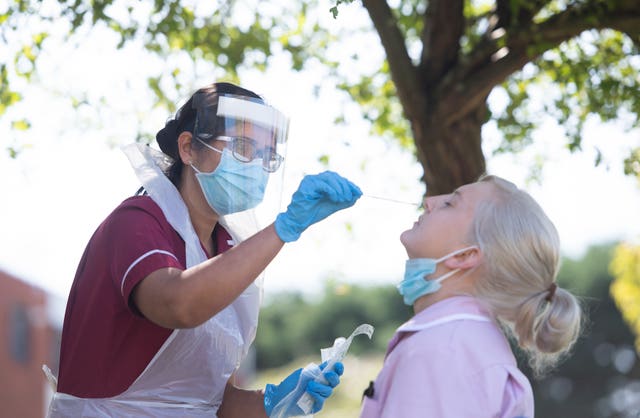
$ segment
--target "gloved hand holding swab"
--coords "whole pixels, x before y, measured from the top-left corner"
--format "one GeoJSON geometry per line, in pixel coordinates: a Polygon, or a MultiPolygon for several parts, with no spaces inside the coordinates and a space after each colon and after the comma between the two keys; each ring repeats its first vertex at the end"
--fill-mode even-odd
{"type": "MultiPolygon", "coordinates": [[[[339,337],[335,341],[332,347],[321,349],[321,358],[323,363],[327,363],[323,370],[331,370],[337,362],[341,362],[346,355],[353,339],[357,335],[364,334],[371,338],[374,331],[374,327],[368,324],[360,324],[351,334],[348,338],[339,337]]],[[[313,404],[313,399],[309,394],[305,392],[302,397],[298,400],[297,405],[307,414],[311,413],[313,404]]],[[[312,363],[303,369],[303,373],[308,372],[317,374],[314,381],[324,384],[328,383],[322,373],[319,373],[319,367],[312,363]]]]}

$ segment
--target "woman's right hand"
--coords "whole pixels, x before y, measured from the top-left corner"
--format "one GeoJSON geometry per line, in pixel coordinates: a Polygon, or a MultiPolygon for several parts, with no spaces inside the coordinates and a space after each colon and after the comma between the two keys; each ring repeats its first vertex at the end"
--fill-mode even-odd
{"type": "Polygon", "coordinates": [[[291,202],[287,208],[286,212],[280,213],[277,217],[274,225],[278,235],[282,241],[289,242],[297,240],[303,231],[313,224],[327,217],[333,213],[351,206],[359,199],[362,193],[358,186],[334,172],[326,171],[316,175],[308,175],[303,178],[297,191],[293,194],[291,202]]]}

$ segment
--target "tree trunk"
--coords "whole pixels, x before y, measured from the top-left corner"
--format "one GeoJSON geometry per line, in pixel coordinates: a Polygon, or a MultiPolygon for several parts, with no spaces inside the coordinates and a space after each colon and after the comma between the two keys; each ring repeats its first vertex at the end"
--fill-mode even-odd
{"type": "Polygon", "coordinates": [[[449,126],[445,125],[445,118],[440,116],[436,112],[427,115],[414,123],[412,127],[416,142],[418,159],[424,169],[423,181],[427,186],[427,195],[433,195],[450,193],[459,186],[476,181],[486,170],[485,160],[481,145],[481,133],[482,125],[486,122],[488,109],[485,101],[475,109],[449,126]]]}

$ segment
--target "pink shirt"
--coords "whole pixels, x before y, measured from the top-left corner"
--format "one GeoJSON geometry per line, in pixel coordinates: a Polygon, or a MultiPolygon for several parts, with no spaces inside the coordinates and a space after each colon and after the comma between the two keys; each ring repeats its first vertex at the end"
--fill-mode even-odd
{"type": "Polygon", "coordinates": [[[420,312],[399,328],[389,344],[383,367],[373,384],[373,395],[365,395],[360,418],[384,417],[395,418],[427,417],[440,418],[514,418],[519,417],[534,418],[533,394],[529,381],[517,367],[516,361],[505,336],[486,310],[472,297],[460,296],[443,300],[420,312]]]}

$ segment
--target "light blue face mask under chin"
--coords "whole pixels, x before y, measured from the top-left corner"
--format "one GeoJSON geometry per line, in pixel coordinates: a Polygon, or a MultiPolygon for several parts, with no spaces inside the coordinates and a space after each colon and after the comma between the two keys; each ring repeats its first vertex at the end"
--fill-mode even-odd
{"type": "Polygon", "coordinates": [[[460,269],[455,269],[437,278],[427,279],[426,277],[432,274],[436,271],[437,264],[451,257],[476,247],[467,247],[448,254],[438,259],[428,258],[420,258],[408,259],[405,264],[405,272],[403,280],[397,286],[398,292],[403,296],[403,300],[406,305],[412,306],[417,299],[425,295],[437,292],[441,287],[441,282],[460,271],[460,269]]]}
{"type": "Polygon", "coordinates": [[[222,151],[220,162],[214,171],[207,173],[199,171],[196,167],[191,164],[206,199],[211,208],[218,214],[222,216],[254,208],[263,201],[268,179],[268,173],[264,171],[261,161],[257,160],[247,163],[241,162],[234,158],[231,152],[226,148],[222,151]]]}

